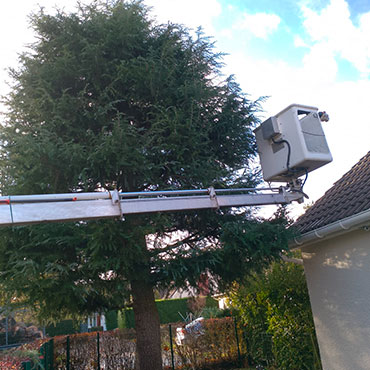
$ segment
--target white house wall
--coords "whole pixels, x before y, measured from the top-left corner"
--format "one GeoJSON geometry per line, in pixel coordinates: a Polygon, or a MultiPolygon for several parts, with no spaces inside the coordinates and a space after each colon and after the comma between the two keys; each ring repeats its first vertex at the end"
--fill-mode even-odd
{"type": "Polygon", "coordinates": [[[324,370],[370,370],[370,232],[360,229],[348,233],[344,235],[302,248],[302,254],[311,303],[322,362],[324,370]]]}

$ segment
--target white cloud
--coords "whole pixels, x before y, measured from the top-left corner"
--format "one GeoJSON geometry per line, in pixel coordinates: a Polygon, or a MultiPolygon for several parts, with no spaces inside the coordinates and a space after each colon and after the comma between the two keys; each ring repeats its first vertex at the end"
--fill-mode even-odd
{"type": "Polygon", "coordinates": [[[201,26],[207,35],[213,35],[215,31],[213,24],[213,19],[221,14],[222,8],[218,0],[189,0],[185,1],[179,0],[145,0],[145,4],[152,7],[152,15],[153,13],[159,23],[166,23],[169,21],[176,23],[183,24],[191,28],[196,29],[201,26]]]}
{"type": "Polygon", "coordinates": [[[364,77],[370,74],[370,13],[365,13],[360,16],[358,26],[354,25],[351,19],[348,4],[345,0],[331,0],[327,7],[320,12],[316,12],[306,6],[301,7],[304,20],[303,24],[311,41],[315,44],[325,44],[329,51],[335,55],[339,55],[342,58],[348,60],[364,77]]]}
{"type": "Polygon", "coordinates": [[[242,21],[236,24],[236,28],[244,30],[248,30],[250,32],[255,36],[259,38],[265,39],[271,34],[277,30],[281,20],[279,16],[275,14],[261,13],[250,14],[244,12],[242,21]]]}
{"type": "MultiPolygon", "coordinates": [[[[370,80],[365,79],[358,81],[337,81],[335,73],[336,65],[332,55],[328,52],[323,43],[315,47],[305,58],[301,66],[293,66],[282,60],[264,60],[241,53],[226,57],[227,73],[234,73],[243,90],[251,95],[252,100],[264,95],[271,96],[262,106],[266,113],[260,118],[264,119],[276,114],[290,104],[296,103],[314,106],[329,113],[330,121],[323,126],[334,159],[332,163],[309,174],[305,190],[313,201],[317,199],[327,190],[369,150],[370,125],[367,118],[368,93],[370,89],[370,80]]],[[[303,212],[303,208],[296,205],[293,215],[297,215],[303,212]]]]}
{"type": "MultiPolygon", "coordinates": [[[[247,48],[239,48],[239,53],[232,52],[225,59],[227,68],[224,73],[234,73],[244,91],[251,94],[251,98],[267,95],[272,97],[263,104],[266,118],[277,113],[292,102],[316,106],[328,112],[331,120],[324,128],[334,159],[332,163],[310,174],[305,189],[313,201],[319,197],[369,150],[370,124],[366,121],[370,81],[366,79],[370,70],[370,13],[361,14],[356,25],[351,20],[348,5],[344,0],[331,0],[330,4],[322,11],[316,12],[306,6],[302,10],[306,35],[295,36],[295,47],[306,47],[307,51],[300,65],[292,66],[287,60],[276,60],[273,55],[268,59],[263,60],[253,56],[253,51],[247,48]],[[337,54],[348,60],[364,75],[360,81],[342,82],[337,80],[337,54]]],[[[169,20],[176,23],[182,23],[195,29],[201,24],[207,34],[215,34],[214,19],[221,15],[222,9],[219,0],[145,0],[145,4],[153,6],[153,13],[157,16],[158,22],[165,23],[169,20]]],[[[12,35],[11,40],[3,37],[2,44],[3,55],[8,57],[6,65],[11,65],[9,56],[20,50],[20,43],[25,41],[26,29],[20,19],[26,16],[21,11],[37,1],[22,1],[23,7],[17,8],[18,2],[5,2],[7,11],[0,13],[0,25],[3,35],[12,35]],[[19,36],[15,37],[18,29],[19,36]]],[[[246,38],[244,32],[234,32],[242,29],[247,30],[255,36],[264,39],[277,30],[281,22],[280,18],[274,14],[259,13],[254,15],[244,13],[242,22],[236,23],[238,28],[218,30],[219,34],[232,41],[230,45],[242,45],[246,38]]],[[[0,57],[0,67],[4,66],[0,57]]]]}
{"type": "Polygon", "coordinates": [[[338,69],[334,54],[331,51],[329,46],[327,42],[320,42],[322,43],[315,44],[310,50],[303,58],[303,66],[304,74],[308,76],[315,81],[320,81],[320,85],[331,83],[335,81],[338,69]]]}
{"type": "Polygon", "coordinates": [[[309,47],[300,36],[296,35],[294,38],[294,46],[298,48],[299,47],[307,47],[305,48],[309,47]]]}

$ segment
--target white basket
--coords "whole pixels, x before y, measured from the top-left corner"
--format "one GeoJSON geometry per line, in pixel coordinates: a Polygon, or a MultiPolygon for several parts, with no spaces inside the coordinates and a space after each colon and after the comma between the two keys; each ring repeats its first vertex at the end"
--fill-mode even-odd
{"type": "Polygon", "coordinates": [[[322,128],[318,110],[317,108],[303,105],[292,104],[276,115],[263,122],[255,131],[256,139],[264,180],[274,182],[286,182],[293,178],[297,178],[306,173],[314,170],[332,161],[332,157],[322,128]]]}

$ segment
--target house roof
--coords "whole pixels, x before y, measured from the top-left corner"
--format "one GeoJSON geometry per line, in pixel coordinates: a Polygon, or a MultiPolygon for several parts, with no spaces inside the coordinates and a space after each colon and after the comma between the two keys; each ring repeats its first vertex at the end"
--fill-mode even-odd
{"type": "Polygon", "coordinates": [[[296,221],[295,225],[301,234],[309,232],[328,225],[367,210],[370,209],[370,152],[369,152],[339,180],[311,207],[296,221]]]}

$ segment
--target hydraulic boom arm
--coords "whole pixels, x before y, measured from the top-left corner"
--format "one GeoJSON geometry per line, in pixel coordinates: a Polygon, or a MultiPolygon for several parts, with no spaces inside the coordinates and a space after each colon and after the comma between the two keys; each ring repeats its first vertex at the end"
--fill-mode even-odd
{"type": "Polygon", "coordinates": [[[236,207],[278,204],[287,204],[293,201],[302,202],[303,195],[300,190],[282,187],[273,189],[269,188],[255,189],[205,189],[170,191],[151,191],[126,193],[110,192],[75,193],[36,195],[0,196],[0,225],[4,226],[13,225],[20,225],[36,223],[109,218],[117,218],[130,214],[173,211],[179,211],[199,209],[217,209],[221,207],[236,207]]]}
{"type": "Polygon", "coordinates": [[[302,190],[309,172],[331,161],[332,157],[326,143],[325,137],[321,127],[321,120],[328,121],[328,115],[324,112],[318,112],[318,108],[294,104],[264,122],[255,130],[257,143],[264,177],[266,181],[288,182],[288,186],[276,188],[208,189],[178,190],[168,191],[120,192],[116,191],[108,192],[77,193],[13,196],[6,196],[0,197],[0,225],[17,225],[48,222],[56,222],[108,218],[120,218],[125,215],[156,212],[181,211],[200,209],[217,209],[221,207],[239,207],[281,204],[287,204],[293,201],[302,202],[305,195],[302,190]],[[302,182],[299,177],[306,173],[306,179],[302,182]],[[277,149],[276,145],[282,146],[277,149]]]}

